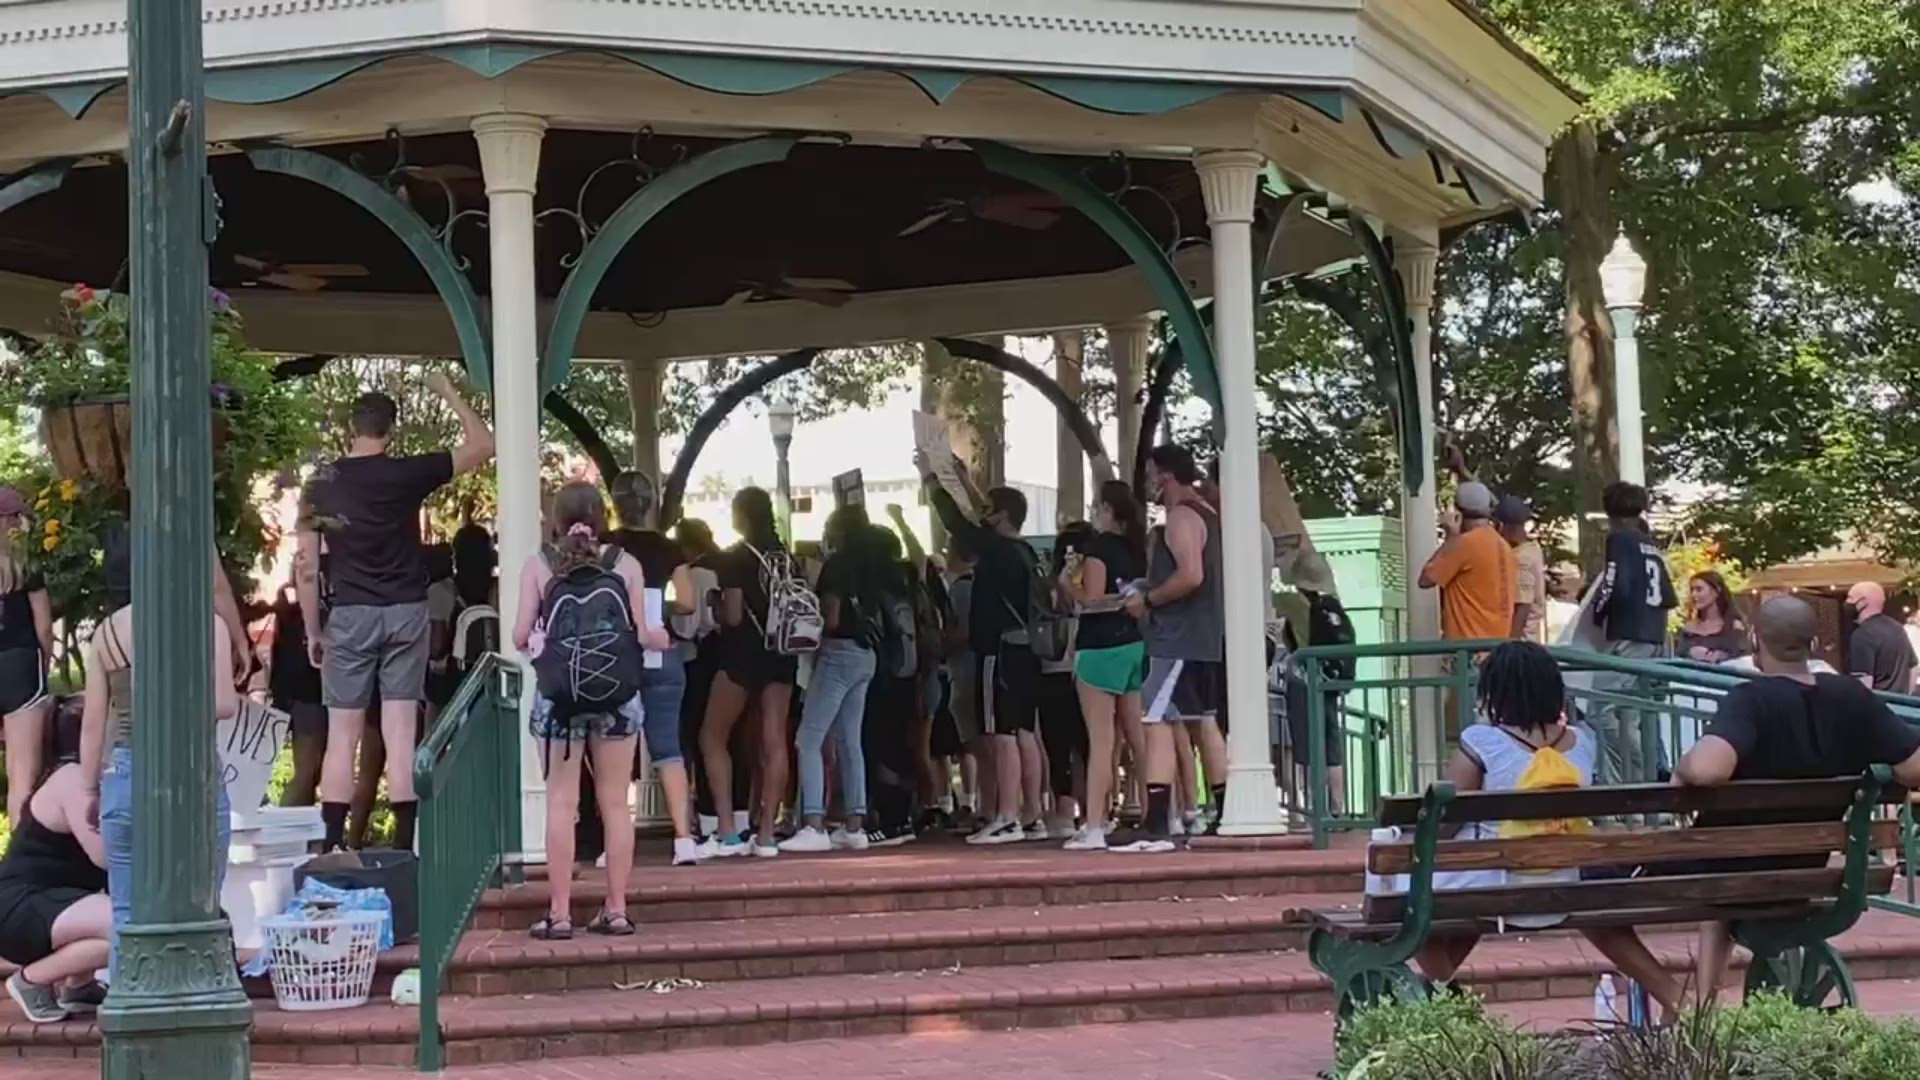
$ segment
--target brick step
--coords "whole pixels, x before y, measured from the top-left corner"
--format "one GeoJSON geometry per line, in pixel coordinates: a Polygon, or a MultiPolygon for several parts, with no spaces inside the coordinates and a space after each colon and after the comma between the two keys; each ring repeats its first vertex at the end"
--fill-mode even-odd
{"type": "MultiPolygon", "coordinates": [[[[609,988],[615,984],[679,977],[709,981],[980,967],[1051,962],[1277,951],[1303,947],[1307,929],[1300,914],[1323,900],[1312,893],[1287,896],[1218,897],[1033,908],[995,908],[642,924],[634,937],[612,939],[582,933],[566,943],[535,941],[519,931],[484,930],[467,933],[456,951],[448,985],[451,992],[479,996],[609,988]]],[[[418,963],[418,948],[402,947],[383,955],[379,966],[384,976],[418,963]]]]}
{"type": "MultiPolygon", "coordinates": [[[[452,996],[443,1000],[442,1020],[454,1064],[535,1060],[544,1057],[615,1054],[891,1033],[1121,1022],[1139,1019],[1329,1010],[1332,992],[1300,951],[1044,963],[968,969],[751,979],[662,994],[583,989],[528,996],[452,996]]],[[[254,1037],[255,1061],[377,1066],[410,1065],[417,1032],[417,1011],[380,1002],[337,1013],[285,1013],[259,1002],[254,1037]]],[[[1606,963],[1572,935],[1490,939],[1477,950],[1462,979],[1498,1002],[1587,998],[1606,963]]],[[[1909,920],[1876,911],[1839,942],[1861,981],[1920,976],[1920,939],[1909,920]]],[[[6,1056],[96,1056],[99,1033],[92,1023],[30,1026],[9,1003],[0,1007],[0,1061],[6,1056]]],[[[1683,971],[1691,962],[1692,935],[1676,931],[1649,934],[1649,947],[1670,967],[1683,971]]]]}
{"type": "MultiPolygon", "coordinates": [[[[638,923],[656,923],[996,907],[1033,907],[1153,900],[1168,896],[1246,896],[1359,891],[1364,853],[1357,851],[1185,851],[1159,855],[1062,852],[1053,844],[1025,844],[987,850],[937,841],[863,853],[718,860],[694,867],[670,867],[650,849],[643,853],[628,892],[629,907],[638,923]]],[[[550,895],[544,878],[488,891],[473,921],[473,928],[524,930],[546,912],[550,895]]],[[[589,919],[603,904],[605,872],[587,868],[577,874],[571,906],[577,920],[589,919]]]]}

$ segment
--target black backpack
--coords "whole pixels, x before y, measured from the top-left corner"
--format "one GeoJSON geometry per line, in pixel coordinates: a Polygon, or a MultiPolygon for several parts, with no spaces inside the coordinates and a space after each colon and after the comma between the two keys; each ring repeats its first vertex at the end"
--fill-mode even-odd
{"type": "MultiPolygon", "coordinates": [[[[564,575],[556,572],[546,588],[539,615],[545,641],[533,664],[539,693],[553,702],[556,713],[563,716],[617,711],[638,693],[644,665],[644,649],[637,636],[636,622],[628,600],[626,581],[614,570],[623,552],[609,544],[596,562],[577,566],[564,575]]],[[[551,570],[558,562],[558,550],[546,546],[541,554],[551,570]]]]}
{"type": "MultiPolygon", "coordinates": [[[[1313,646],[1329,645],[1340,646],[1355,644],[1356,634],[1353,625],[1338,597],[1332,594],[1303,591],[1309,603],[1307,644],[1313,646]]],[[[1327,661],[1324,669],[1331,678],[1344,681],[1355,678],[1356,661],[1350,657],[1327,661]]]]}

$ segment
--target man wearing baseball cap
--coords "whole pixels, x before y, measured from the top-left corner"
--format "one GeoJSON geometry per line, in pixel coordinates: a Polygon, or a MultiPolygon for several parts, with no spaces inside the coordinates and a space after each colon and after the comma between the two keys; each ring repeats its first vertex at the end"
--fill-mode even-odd
{"type": "MultiPolygon", "coordinates": [[[[1445,521],[1446,539],[1418,574],[1419,588],[1441,590],[1442,637],[1448,640],[1498,640],[1510,637],[1516,594],[1517,563],[1514,553],[1492,521],[1496,503],[1490,488],[1472,479],[1459,484],[1455,497],[1455,513],[1445,521]]],[[[1446,724],[1450,734],[1457,734],[1458,708],[1448,707],[1446,724]]]]}
{"type": "Polygon", "coordinates": [[[1537,643],[1545,643],[1545,626],[1548,600],[1546,560],[1541,545],[1529,535],[1528,525],[1534,517],[1531,508],[1524,499],[1510,495],[1500,499],[1495,509],[1494,520],[1502,536],[1513,549],[1517,566],[1516,588],[1510,636],[1537,643]]]}

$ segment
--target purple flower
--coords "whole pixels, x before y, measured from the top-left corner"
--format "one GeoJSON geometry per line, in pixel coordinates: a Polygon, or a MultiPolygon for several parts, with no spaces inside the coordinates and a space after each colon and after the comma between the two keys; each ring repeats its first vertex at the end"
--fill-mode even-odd
{"type": "Polygon", "coordinates": [[[210,288],[210,298],[214,314],[225,314],[231,306],[231,298],[227,293],[217,288],[210,288]]]}
{"type": "Polygon", "coordinates": [[[217,406],[224,407],[230,406],[234,402],[235,394],[233,388],[223,383],[214,383],[211,391],[213,403],[217,406]]]}

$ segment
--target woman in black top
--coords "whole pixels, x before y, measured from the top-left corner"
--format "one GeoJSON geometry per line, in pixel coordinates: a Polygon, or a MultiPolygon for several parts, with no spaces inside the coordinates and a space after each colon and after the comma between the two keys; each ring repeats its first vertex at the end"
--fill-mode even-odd
{"type": "Polygon", "coordinates": [[[1061,596],[1080,612],[1075,663],[1076,686],[1089,740],[1086,823],[1064,846],[1068,850],[1104,850],[1116,766],[1115,721],[1140,762],[1145,760],[1141,691],[1144,674],[1144,643],[1138,623],[1118,603],[1128,586],[1145,575],[1144,515],[1128,484],[1117,480],[1103,483],[1096,509],[1097,531],[1062,568],[1058,580],[1061,596]]]}
{"type": "Polygon", "coordinates": [[[1689,583],[1689,599],[1693,613],[1680,632],[1681,655],[1700,662],[1717,664],[1751,653],[1747,626],[1734,607],[1729,589],[1720,573],[1710,570],[1694,574],[1689,583]]]}
{"type": "Polygon", "coordinates": [[[75,710],[54,722],[53,769],[24,801],[4,859],[0,859],[0,958],[19,967],[6,983],[6,990],[32,1023],[56,1022],[75,1012],[90,1011],[99,996],[91,974],[108,963],[112,930],[112,908],[106,891],[105,854],[99,832],[89,821],[93,796],[79,763],[81,719],[75,710]]]}
{"type": "Polygon", "coordinates": [[[766,557],[786,554],[775,528],[771,496],[763,489],[749,486],[736,493],[732,503],[734,527],[742,539],[719,558],[721,668],[714,677],[701,734],[702,753],[722,834],[709,838],[702,851],[703,857],[726,857],[752,854],[770,858],[778,854],[774,833],[778,809],[788,787],[788,719],[796,677],[797,658],[769,650],[765,636],[769,599],[762,567],[766,557]],[[747,712],[755,714],[760,758],[760,818],[757,838],[749,831],[726,835],[734,804],[730,739],[737,721],[747,712]]]}
{"type": "Polygon", "coordinates": [[[24,498],[12,488],[0,488],[0,714],[3,724],[8,790],[6,807],[9,820],[17,820],[23,804],[42,770],[41,756],[51,702],[46,693],[45,671],[52,654],[52,619],[49,596],[42,576],[30,570],[13,544],[14,531],[20,528],[27,510],[24,498]]]}

